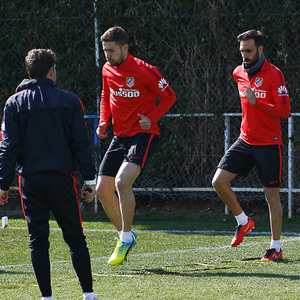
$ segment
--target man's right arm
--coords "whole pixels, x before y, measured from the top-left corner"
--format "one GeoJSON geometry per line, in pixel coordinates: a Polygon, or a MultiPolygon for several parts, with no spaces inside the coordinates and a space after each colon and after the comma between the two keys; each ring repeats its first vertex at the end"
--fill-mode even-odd
{"type": "Polygon", "coordinates": [[[111,112],[110,107],[110,92],[108,84],[104,76],[103,77],[103,87],[101,95],[100,108],[100,118],[97,130],[96,129],[97,136],[101,139],[103,139],[107,137],[106,129],[108,124],[108,120],[110,116],[111,112]]]}

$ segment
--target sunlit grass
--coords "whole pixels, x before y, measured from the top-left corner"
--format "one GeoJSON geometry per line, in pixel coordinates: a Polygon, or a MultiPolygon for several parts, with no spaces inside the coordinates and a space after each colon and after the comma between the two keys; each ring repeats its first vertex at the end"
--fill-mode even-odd
{"type": "MultiPolygon", "coordinates": [[[[300,275],[299,234],[282,234],[282,244],[284,259],[274,262],[261,262],[260,258],[264,255],[270,241],[268,218],[254,219],[256,225],[253,233],[247,234],[242,244],[235,248],[229,247],[235,224],[233,216],[213,215],[170,215],[151,214],[135,217],[133,229],[137,232],[139,238],[128,259],[123,265],[112,267],[106,263],[114,248],[117,240],[117,234],[112,225],[103,214],[84,214],[84,221],[83,225],[91,257],[95,293],[99,299],[266,299],[299,299],[300,291],[299,279],[300,275]]],[[[0,279],[1,299],[41,299],[40,294],[31,264],[26,223],[23,218],[10,217],[8,227],[0,230],[0,279]]],[[[55,221],[51,221],[50,242],[50,251],[53,294],[56,299],[82,299],[82,292],[71,263],[69,250],[55,221]]],[[[299,219],[295,218],[291,220],[284,220],[283,232],[300,232],[299,219]]]]}

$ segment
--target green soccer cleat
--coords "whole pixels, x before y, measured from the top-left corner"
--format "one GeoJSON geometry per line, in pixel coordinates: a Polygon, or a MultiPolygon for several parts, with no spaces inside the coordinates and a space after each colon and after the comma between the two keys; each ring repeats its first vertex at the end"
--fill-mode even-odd
{"type": "Polygon", "coordinates": [[[109,265],[118,265],[122,263],[126,260],[129,253],[129,252],[136,243],[135,244],[135,239],[133,236],[133,240],[131,242],[127,243],[120,240],[118,240],[117,245],[113,253],[109,259],[108,262],[109,265]]]}
{"type": "Polygon", "coordinates": [[[137,234],[133,231],[131,231],[132,235],[134,240],[136,241],[138,238],[137,234]]]}

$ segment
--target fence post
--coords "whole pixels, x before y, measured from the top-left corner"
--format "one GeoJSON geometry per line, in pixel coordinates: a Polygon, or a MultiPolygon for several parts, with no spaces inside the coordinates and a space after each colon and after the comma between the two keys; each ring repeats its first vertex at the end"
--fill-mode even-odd
{"type": "MultiPolygon", "coordinates": [[[[229,115],[225,115],[224,122],[225,122],[224,137],[224,152],[226,153],[230,146],[230,117],[229,115]]],[[[225,205],[225,214],[227,215],[229,214],[229,210],[227,205],[225,205]]]]}
{"type": "Polygon", "coordinates": [[[294,146],[293,135],[294,124],[294,120],[293,116],[290,116],[288,120],[288,139],[289,137],[288,146],[288,218],[292,218],[292,201],[293,193],[292,195],[293,185],[293,179],[294,175],[293,164],[293,150],[294,146]]]}
{"type": "MultiPolygon", "coordinates": [[[[94,16],[95,14],[94,21],[94,29],[95,49],[95,61],[97,69],[97,71],[99,70],[99,61],[100,57],[99,42],[98,32],[97,7],[97,0],[95,0],[94,3],[94,16]]],[[[95,155],[95,159],[96,171],[98,167],[97,153],[96,149],[98,145],[98,138],[96,132],[96,131],[98,124],[98,118],[94,117],[94,141],[95,155]]],[[[97,72],[96,76],[97,80],[97,100],[96,98],[97,104],[97,110],[99,113],[100,109],[100,94],[98,82],[99,82],[99,77],[98,72],[97,72]]],[[[95,195],[94,200],[94,213],[98,212],[98,200],[97,195],[95,195]]]]}
{"type": "MultiPolygon", "coordinates": [[[[97,153],[96,149],[98,145],[98,137],[96,131],[96,130],[98,126],[98,118],[99,117],[95,116],[94,121],[94,142],[95,152],[94,150],[95,156],[95,166],[97,171],[98,167],[97,153]]],[[[94,200],[94,212],[97,213],[98,211],[98,199],[96,194],[95,193],[94,200]]]]}

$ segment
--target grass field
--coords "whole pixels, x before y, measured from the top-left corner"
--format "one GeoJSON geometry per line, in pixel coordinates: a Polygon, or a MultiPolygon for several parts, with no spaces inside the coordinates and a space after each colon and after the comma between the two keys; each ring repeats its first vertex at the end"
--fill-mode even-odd
{"type": "MultiPolygon", "coordinates": [[[[138,233],[139,239],[124,265],[112,267],[107,264],[107,259],[115,248],[117,235],[112,225],[102,213],[95,215],[83,214],[84,228],[91,256],[95,292],[99,299],[249,299],[300,299],[300,256],[299,252],[300,232],[300,218],[285,219],[283,226],[282,244],[284,259],[274,262],[261,262],[260,260],[269,246],[270,238],[268,218],[253,218],[256,226],[252,233],[247,234],[242,244],[235,248],[229,247],[234,231],[235,221],[232,215],[227,216],[220,214],[186,214],[166,215],[154,213],[135,216],[133,229],[138,233]]],[[[30,261],[30,251],[28,247],[28,234],[26,224],[23,218],[10,216],[8,228],[0,229],[0,299],[41,299],[30,261]]],[[[61,232],[55,221],[51,221],[50,250],[53,293],[55,299],[82,299],[82,293],[72,266],[67,246],[63,241],[61,232]]]]}

